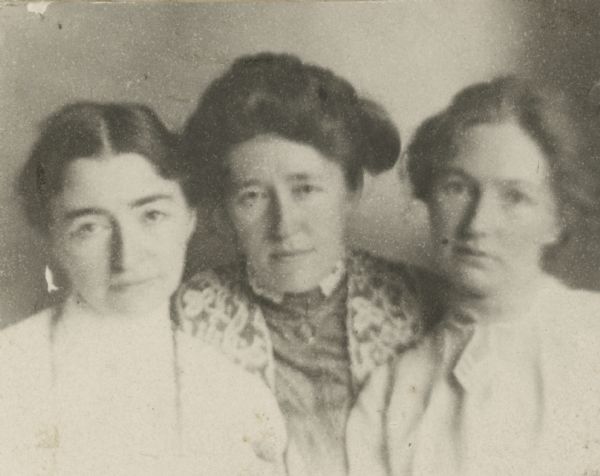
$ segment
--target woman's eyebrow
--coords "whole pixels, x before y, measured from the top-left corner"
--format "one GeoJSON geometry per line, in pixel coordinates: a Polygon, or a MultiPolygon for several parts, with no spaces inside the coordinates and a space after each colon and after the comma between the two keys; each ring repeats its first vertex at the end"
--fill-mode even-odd
{"type": "Polygon", "coordinates": [[[83,216],[92,215],[103,215],[106,213],[102,209],[91,207],[82,208],[70,210],[65,213],[63,217],[64,221],[72,221],[83,216]]]}
{"type": "Polygon", "coordinates": [[[287,180],[291,182],[304,181],[312,180],[316,180],[320,179],[320,176],[316,174],[304,173],[294,173],[296,174],[291,174],[286,177],[287,180]]]}
{"type": "Polygon", "coordinates": [[[260,186],[261,182],[257,179],[250,179],[241,181],[237,181],[233,178],[230,182],[230,185],[238,189],[240,189],[248,187],[260,186]]]}
{"type": "Polygon", "coordinates": [[[137,208],[156,201],[164,200],[173,201],[173,196],[169,194],[154,194],[148,196],[137,199],[129,203],[129,208],[137,208]]]}
{"type": "Polygon", "coordinates": [[[536,184],[530,180],[526,179],[518,178],[520,179],[513,179],[508,178],[504,179],[497,180],[501,185],[507,187],[517,187],[529,189],[536,189],[536,184]]]}
{"type": "Polygon", "coordinates": [[[449,165],[451,166],[442,166],[438,171],[436,175],[439,177],[445,177],[451,175],[456,175],[466,179],[470,176],[463,170],[462,169],[455,166],[449,165]]]}

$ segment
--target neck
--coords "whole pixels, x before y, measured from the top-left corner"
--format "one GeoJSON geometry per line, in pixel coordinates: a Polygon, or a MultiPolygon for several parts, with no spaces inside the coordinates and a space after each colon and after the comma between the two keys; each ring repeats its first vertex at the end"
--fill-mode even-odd
{"type": "Polygon", "coordinates": [[[71,297],[71,301],[78,309],[99,322],[103,322],[107,323],[113,322],[117,322],[121,325],[131,324],[140,325],[146,325],[155,322],[160,324],[170,316],[170,304],[168,301],[156,306],[147,309],[131,310],[115,310],[98,307],[93,305],[87,301],[81,296],[77,294],[71,297]]]}
{"type": "Polygon", "coordinates": [[[464,316],[476,322],[504,322],[520,318],[533,304],[540,288],[540,276],[518,286],[511,286],[504,289],[498,289],[488,293],[479,293],[463,289],[454,288],[450,289],[447,295],[447,309],[457,314],[464,316]]]}

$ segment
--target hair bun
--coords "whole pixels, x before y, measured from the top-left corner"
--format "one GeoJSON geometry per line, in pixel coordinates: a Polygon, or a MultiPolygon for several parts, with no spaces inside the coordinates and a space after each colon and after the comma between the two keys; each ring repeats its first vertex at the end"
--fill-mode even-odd
{"type": "Polygon", "coordinates": [[[359,133],[363,138],[363,150],[361,152],[362,165],[364,169],[372,174],[377,174],[390,169],[394,166],[399,156],[401,148],[401,139],[397,128],[392,120],[382,107],[375,102],[367,99],[361,98],[358,104],[360,112],[358,116],[358,121],[359,133]]]}

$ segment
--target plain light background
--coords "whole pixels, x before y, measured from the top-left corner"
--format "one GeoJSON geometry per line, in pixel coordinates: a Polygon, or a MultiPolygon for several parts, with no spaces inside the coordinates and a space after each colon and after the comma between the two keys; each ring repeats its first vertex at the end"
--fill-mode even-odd
{"type": "MultiPolygon", "coordinates": [[[[240,54],[263,51],[290,52],[331,69],[350,80],[363,93],[383,104],[398,124],[405,145],[420,121],[445,106],[455,92],[468,84],[511,71],[543,79],[568,90],[581,104],[583,114],[593,114],[593,107],[585,102],[591,87],[600,79],[600,5],[594,0],[404,0],[392,2],[260,3],[178,3],[101,4],[61,2],[50,4],[43,14],[28,11],[26,4],[0,6],[0,317],[5,325],[31,313],[44,293],[44,246],[24,222],[13,184],[34,140],[39,122],[53,110],[73,100],[140,101],[154,107],[169,127],[179,130],[204,88],[240,54]]],[[[408,186],[401,176],[399,168],[367,182],[364,198],[352,225],[352,243],[393,259],[427,263],[427,227],[423,207],[411,199],[408,186]]],[[[572,241],[558,261],[557,273],[576,285],[600,289],[600,246],[591,225],[572,241]]],[[[209,265],[227,258],[210,232],[201,227],[192,248],[192,259],[198,266],[209,265]]]]}

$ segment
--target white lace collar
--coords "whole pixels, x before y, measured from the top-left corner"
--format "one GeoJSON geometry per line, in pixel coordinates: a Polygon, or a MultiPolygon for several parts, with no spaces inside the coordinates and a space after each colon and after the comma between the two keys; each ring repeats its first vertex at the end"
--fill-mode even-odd
{"type": "MultiPolygon", "coordinates": [[[[330,273],[321,280],[317,287],[325,298],[332,295],[335,290],[341,282],[346,273],[346,265],[345,260],[342,259],[337,262],[330,273]]],[[[246,272],[249,285],[255,294],[277,304],[281,304],[284,300],[286,293],[281,293],[266,288],[259,282],[255,273],[250,266],[246,266],[246,272]]]]}

